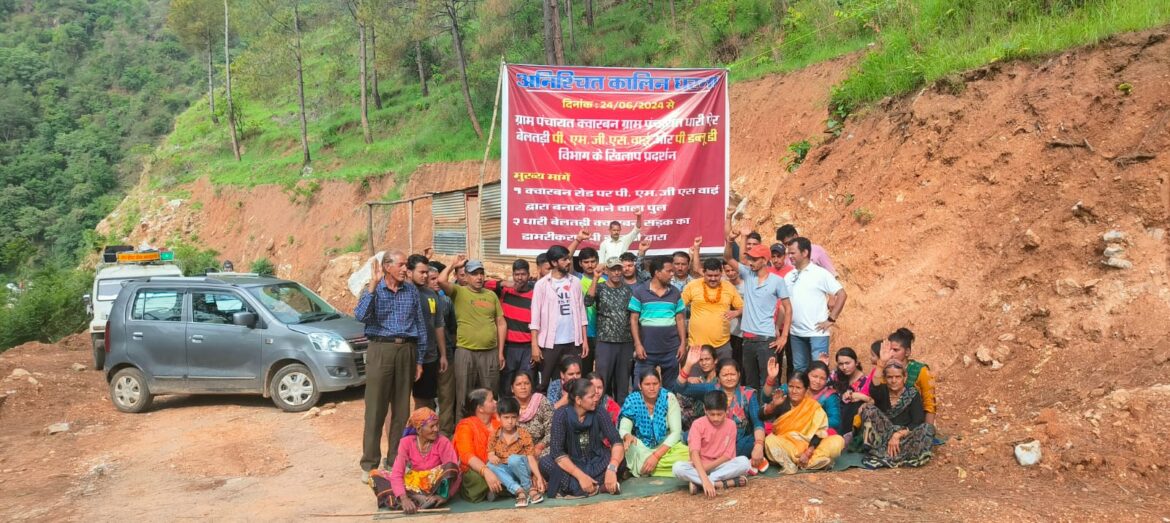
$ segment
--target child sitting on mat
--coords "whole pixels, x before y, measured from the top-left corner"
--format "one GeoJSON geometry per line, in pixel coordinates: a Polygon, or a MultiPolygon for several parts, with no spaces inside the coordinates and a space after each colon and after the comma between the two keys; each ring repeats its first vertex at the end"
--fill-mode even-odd
{"type": "Polygon", "coordinates": [[[716,497],[716,487],[727,488],[747,485],[746,475],[751,467],[749,459],[744,456],[736,456],[736,438],[737,432],[735,424],[727,419],[728,400],[725,393],[721,390],[706,392],[703,398],[704,416],[695,420],[690,429],[689,440],[690,461],[681,461],[674,464],[672,470],[675,477],[688,481],[690,493],[695,494],[701,490],[708,497],[716,497]]]}
{"type": "Polygon", "coordinates": [[[500,421],[500,428],[493,433],[489,441],[489,467],[506,489],[517,497],[515,507],[523,507],[543,501],[544,482],[537,463],[535,447],[530,434],[518,424],[520,407],[518,402],[513,396],[500,399],[496,410],[500,421]]]}

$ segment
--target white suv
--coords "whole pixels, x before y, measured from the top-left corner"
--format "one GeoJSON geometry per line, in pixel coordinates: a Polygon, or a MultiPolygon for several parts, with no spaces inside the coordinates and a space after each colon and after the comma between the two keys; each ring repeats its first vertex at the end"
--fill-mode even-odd
{"type": "Polygon", "coordinates": [[[102,262],[97,267],[91,293],[84,296],[88,314],[92,315],[89,327],[91,337],[95,371],[103,369],[106,355],[103,342],[104,333],[109,314],[114,301],[125,282],[132,280],[142,280],[154,276],[183,276],[181,269],[176,265],[162,260],[169,251],[133,251],[127,246],[110,246],[105,249],[102,262]]]}

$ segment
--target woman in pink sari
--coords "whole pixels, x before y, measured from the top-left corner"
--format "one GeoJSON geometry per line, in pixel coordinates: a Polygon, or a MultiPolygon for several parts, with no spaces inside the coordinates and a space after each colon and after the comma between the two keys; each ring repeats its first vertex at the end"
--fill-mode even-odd
{"type": "MultiPolygon", "coordinates": [[[[400,509],[409,514],[421,509],[432,508],[445,504],[458,490],[460,481],[458,456],[450,440],[438,432],[438,416],[432,409],[423,407],[416,410],[410,416],[393,465],[388,474],[393,498],[387,499],[386,508],[400,509]]],[[[387,475],[386,471],[375,471],[376,474],[387,475]]],[[[383,497],[379,492],[379,502],[382,506],[383,497]]]]}

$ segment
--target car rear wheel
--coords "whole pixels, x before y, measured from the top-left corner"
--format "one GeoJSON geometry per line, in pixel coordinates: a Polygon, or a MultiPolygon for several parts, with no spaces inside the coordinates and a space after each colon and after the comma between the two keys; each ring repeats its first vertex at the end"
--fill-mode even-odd
{"type": "Polygon", "coordinates": [[[100,336],[92,336],[92,341],[94,364],[93,365],[94,370],[102,370],[104,366],[106,354],[104,344],[104,338],[100,336]]]}
{"type": "Polygon", "coordinates": [[[302,412],[308,410],[318,402],[320,394],[311,371],[304,364],[290,364],[279,369],[271,380],[269,387],[270,395],[276,406],[287,412],[302,412]]]}
{"type": "Polygon", "coordinates": [[[150,392],[145,378],[142,372],[135,368],[126,368],[117,372],[110,384],[110,395],[115,407],[122,412],[133,413],[139,413],[147,409],[153,401],[153,396],[150,392]]]}

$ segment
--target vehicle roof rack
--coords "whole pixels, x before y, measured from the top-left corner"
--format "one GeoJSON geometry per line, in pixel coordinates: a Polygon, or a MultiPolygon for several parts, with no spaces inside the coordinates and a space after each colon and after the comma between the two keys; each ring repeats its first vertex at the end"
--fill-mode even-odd
{"type": "Polygon", "coordinates": [[[253,273],[218,272],[216,273],[209,273],[204,276],[151,276],[144,281],[155,282],[193,283],[204,283],[230,285],[236,285],[241,283],[237,278],[261,278],[278,280],[278,278],[263,276],[253,273]]]}

